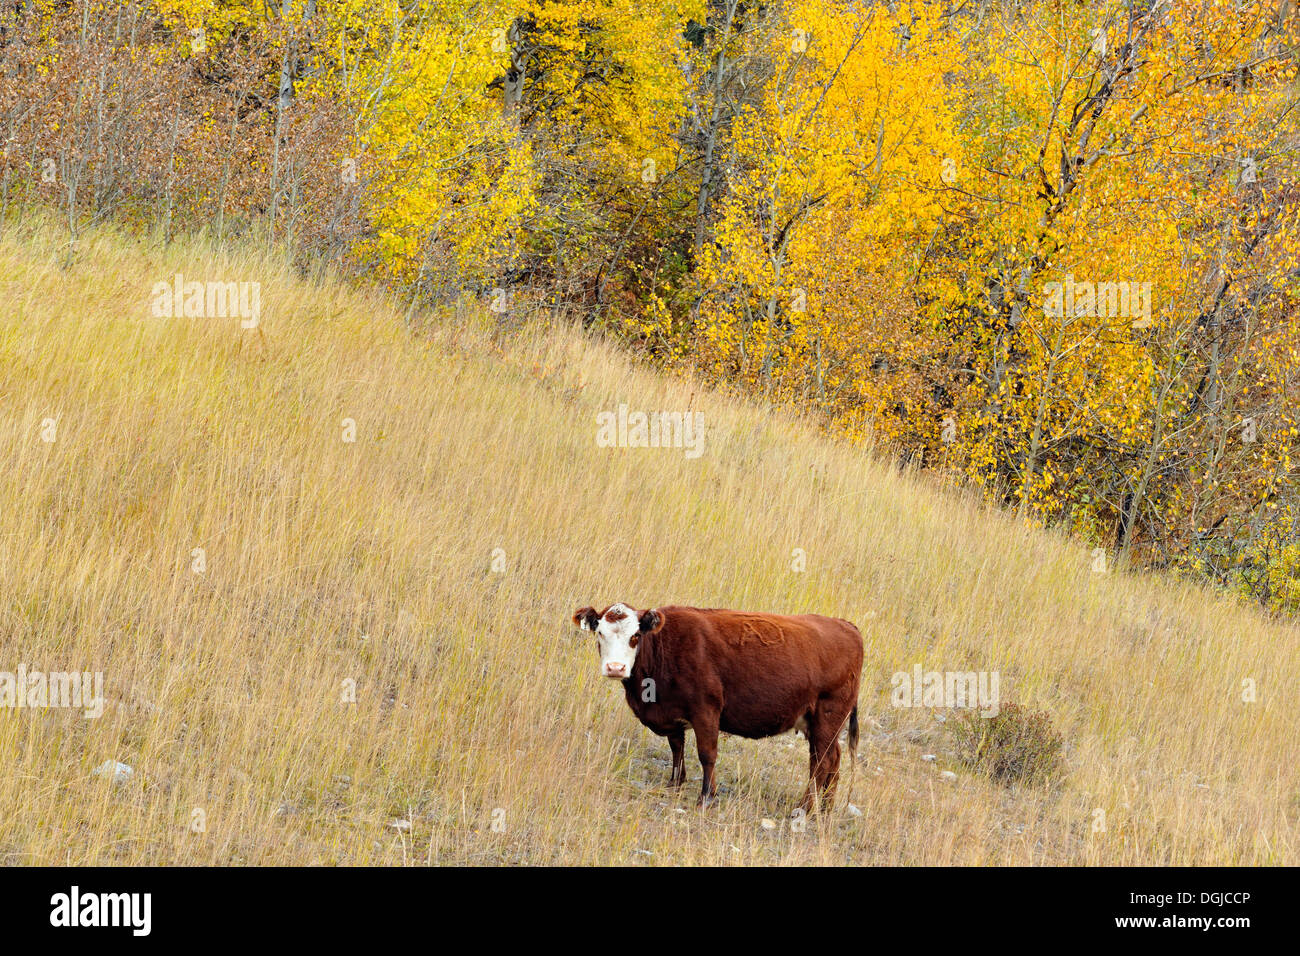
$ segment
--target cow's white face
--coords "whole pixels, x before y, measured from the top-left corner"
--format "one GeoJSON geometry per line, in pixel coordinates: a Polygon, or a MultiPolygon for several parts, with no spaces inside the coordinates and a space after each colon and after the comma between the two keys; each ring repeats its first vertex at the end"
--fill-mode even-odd
{"type": "Polygon", "coordinates": [[[605,677],[622,680],[630,678],[644,630],[649,626],[657,625],[659,621],[658,613],[650,610],[641,615],[633,608],[621,603],[610,606],[600,616],[591,608],[584,608],[574,614],[574,620],[581,628],[595,633],[600,660],[600,672],[605,677]]]}
{"type": "Polygon", "coordinates": [[[616,679],[623,679],[631,675],[636,656],[640,627],[638,617],[634,611],[622,604],[616,604],[609,608],[597,623],[596,630],[597,645],[601,656],[601,671],[604,676],[616,679]]]}

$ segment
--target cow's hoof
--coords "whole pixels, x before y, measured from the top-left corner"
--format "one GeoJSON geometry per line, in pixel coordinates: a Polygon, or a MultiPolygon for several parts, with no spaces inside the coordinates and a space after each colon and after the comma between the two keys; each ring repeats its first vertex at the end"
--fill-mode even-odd
{"type": "Polygon", "coordinates": [[[706,810],[712,808],[717,802],[716,797],[712,796],[707,796],[701,795],[697,802],[697,809],[706,810]]]}

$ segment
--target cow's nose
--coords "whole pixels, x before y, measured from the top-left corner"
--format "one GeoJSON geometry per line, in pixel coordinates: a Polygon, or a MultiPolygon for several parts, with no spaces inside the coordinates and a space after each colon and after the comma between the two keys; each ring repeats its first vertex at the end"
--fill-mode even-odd
{"type": "Polygon", "coordinates": [[[621,663],[607,663],[605,666],[605,672],[607,676],[614,677],[621,677],[625,676],[625,665],[621,663]]]}

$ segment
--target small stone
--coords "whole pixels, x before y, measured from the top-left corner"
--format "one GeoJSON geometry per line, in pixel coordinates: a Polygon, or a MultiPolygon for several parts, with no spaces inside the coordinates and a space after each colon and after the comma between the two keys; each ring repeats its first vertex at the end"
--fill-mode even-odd
{"type": "Polygon", "coordinates": [[[855,817],[862,817],[862,811],[856,805],[849,803],[846,808],[849,815],[855,817]]]}
{"type": "Polygon", "coordinates": [[[761,827],[766,830],[775,830],[777,826],[776,820],[769,818],[763,818],[760,823],[761,827]]]}
{"type": "Polygon", "coordinates": [[[400,831],[409,831],[411,828],[411,821],[404,819],[398,819],[391,822],[388,825],[400,831]]]}
{"type": "Polygon", "coordinates": [[[941,778],[952,782],[956,782],[958,778],[957,773],[947,770],[945,770],[940,773],[941,778]]]}
{"type": "Polygon", "coordinates": [[[932,754],[923,754],[921,759],[928,762],[932,762],[936,760],[936,755],[932,754]]]}

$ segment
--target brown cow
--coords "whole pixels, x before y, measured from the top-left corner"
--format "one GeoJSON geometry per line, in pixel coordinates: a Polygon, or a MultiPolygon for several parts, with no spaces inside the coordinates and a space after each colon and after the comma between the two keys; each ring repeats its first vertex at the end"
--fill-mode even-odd
{"type": "Polygon", "coordinates": [[[714,775],[719,731],[756,740],[799,728],[809,740],[810,780],[800,807],[807,811],[832,805],[840,760],[838,737],[847,721],[851,756],[858,743],[857,701],[864,642],[857,628],[848,621],[816,615],[787,616],[673,606],[639,612],[625,604],[614,604],[599,614],[590,606],[574,613],[573,623],[596,634],[602,676],[622,680],[628,705],[644,726],[669,740],[672,756],[671,787],[685,783],[684,740],[686,727],[693,728],[703,775],[699,805],[712,805],[717,791],[714,775]]]}

